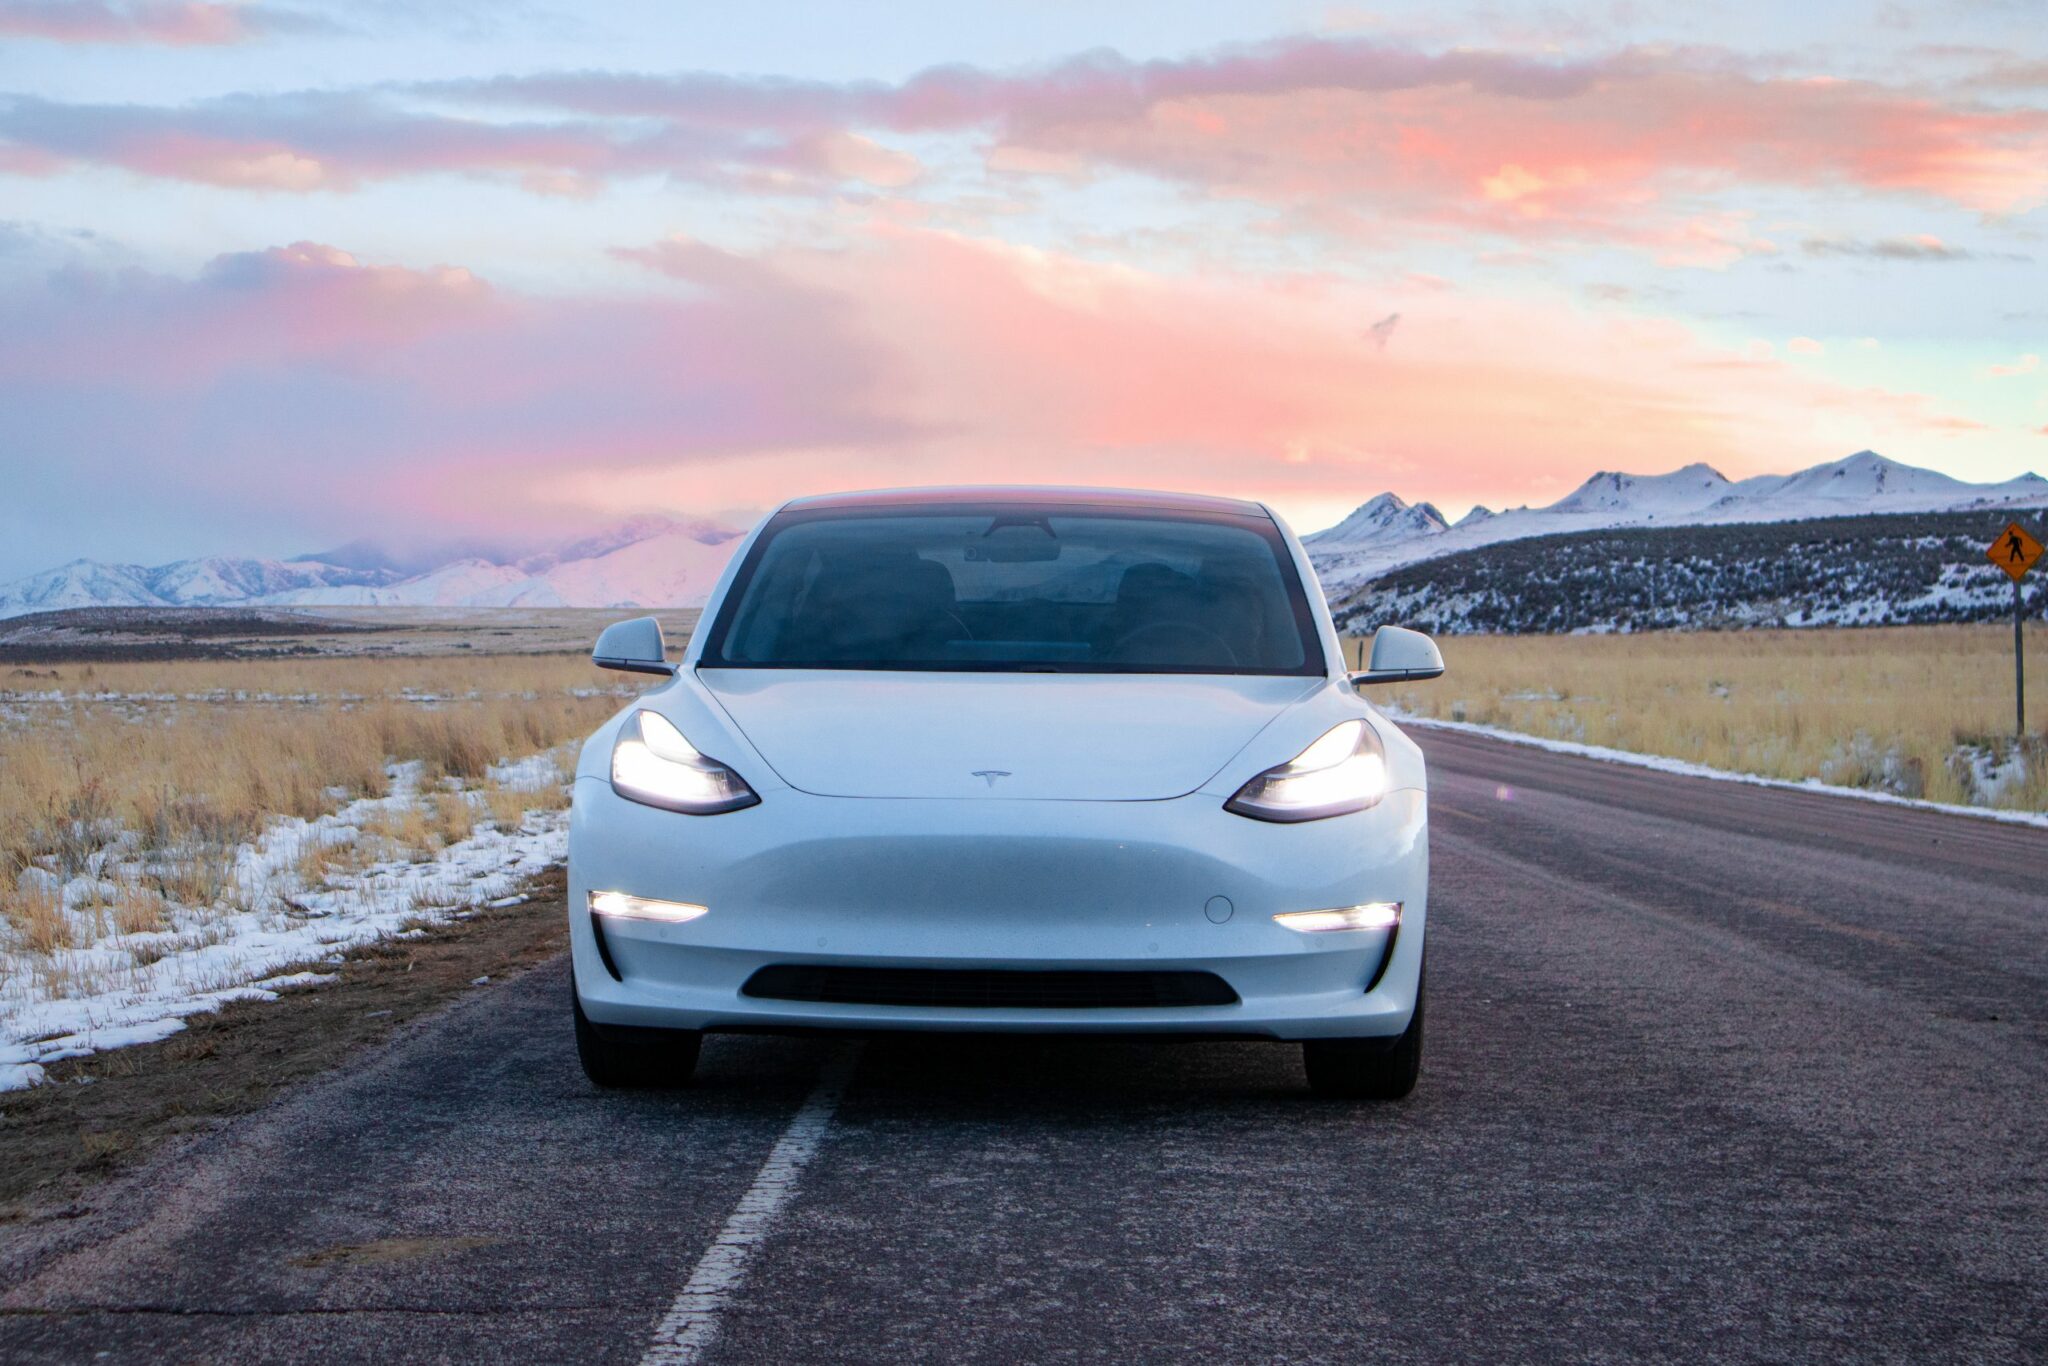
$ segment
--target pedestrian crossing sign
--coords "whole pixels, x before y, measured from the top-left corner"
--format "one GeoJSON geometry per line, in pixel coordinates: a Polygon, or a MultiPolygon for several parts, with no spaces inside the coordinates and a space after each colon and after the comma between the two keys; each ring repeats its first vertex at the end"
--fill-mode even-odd
{"type": "Polygon", "coordinates": [[[1986,551],[1987,557],[2017,583],[2045,552],[2042,543],[2017,522],[2012,522],[1986,551]]]}

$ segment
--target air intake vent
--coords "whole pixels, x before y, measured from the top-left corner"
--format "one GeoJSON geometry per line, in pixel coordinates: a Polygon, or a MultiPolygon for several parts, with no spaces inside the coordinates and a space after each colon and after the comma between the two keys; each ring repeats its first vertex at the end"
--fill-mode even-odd
{"type": "Polygon", "coordinates": [[[1197,971],[1063,971],[869,968],[808,965],[774,965],[757,970],[742,989],[748,997],[826,1003],[920,1007],[1065,1009],[1186,1007],[1236,1004],[1240,998],[1225,981],[1213,973],[1197,971]]]}

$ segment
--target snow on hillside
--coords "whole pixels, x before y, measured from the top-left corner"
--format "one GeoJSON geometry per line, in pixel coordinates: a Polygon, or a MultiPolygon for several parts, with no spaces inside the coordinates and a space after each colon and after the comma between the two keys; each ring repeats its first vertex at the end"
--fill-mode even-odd
{"type": "Polygon", "coordinates": [[[476,607],[533,606],[601,607],[702,605],[736,545],[740,532],[711,523],[654,516],[639,518],[559,547],[504,562],[470,554],[409,575],[376,563],[374,555],[346,553],[352,564],[217,557],[180,561],[160,566],[114,565],[82,560],[0,587],[0,618],[35,612],[106,606],[381,605],[476,607]]]}
{"type": "Polygon", "coordinates": [[[1385,533],[1375,538],[1346,539],[1336,534],[1394,497],[1388,493],[1363,506],[1336,527],[1304,538],[1304,544],[1333,601],[1360,585],[1408,565],[1523,538],[1619,528],[1767,523],[1849,515],[1953,511],[1976,508],[2048,506],[2048,480],[2032,473],[1998,484],[1974,484],[1865,452],[1789,475],[1765,475],[1732,482],[1708,465],[1692,464],[1663,475],[1646,476],[1601,471],[1553,505],[1492,513],[1477,508],[1453,526],[1385,533]]]}
{"type": "Polygon", "coordinates": [[[1513,541],[1455,555],[1434,556],[1386,573],[1333,604],[1339,626],[1355,632],[1394,622],[1437,633],[1559,633],[2005,621],[2011,612],[2010,582],[1982,553],[1997,516],[1964,512],[1888,513],[1712,525],[1630,526],[1513,541]]]}
{"type": "Polygon", "coordinates": [[[1935,471],[1899,464],[1868,450],[1844,459],[1786,476],[1760,476],[1734,484],[1729,495],[1709,508],[1714,521],[1736,520],[1753,508],[1766,507],[1800,516],[1830,515],[1846,511],[1914,512],[1948,510],[1964,506],[2048,498],[2048,481],[2033,473],[2000,484],[1974,485],[1935,471]]]}
{"type": "Polygon", "coordinates": [[[1411,506],[1392,492],[1379,495],[1359,507],[1339,524],[1307,538],[1305,543],[1333,547],[1345,547],[1408,540],[1440,533],[1448,529],[1448,522],[1433,505],[1426,502],[1411,506]]]}
{"type": "Polygon", "coordinates": [[[149,571],[149,588],[164,600],[204,605],[237,602],[250,598],[321,589],[340,582],[375,581],[394,577],[387,571],[349,569],[318,562],[284,562],[238,557],[210,557],[178,562],[149,571]]]}
{"type": "Polygon", "coordinates": [[[1663,475],[1641,476],[1617,472],[1598,472],[1572,493],[1547,509],[1557,513],[1611,513],[1649,519],[1696,512],[1720,500],[1733,485],[1718,471],[1703,463],[1695,463],[1663,475]]]}
{"type": "Polygon", "coordinates": [[[17,581],[0,588],[0,615],[16,615],[29,612],[54,611],[85,607],[154,605],[162,602],[148,586],[147,571],[139,566],[111,565],[85,560],[79,560],[17,581]]]}
{"type": "Polygon", "coordinates": [[[639,539],[602,554],[569,560],[550,568],[542,576],[565,604],[588,606],[702,606],[738,544],[737,533],[726,531],[717,540],[707,540],[704,528],[687,526],[639,539]]]}
{"type": "Polygon", "coordinates": [[[380,571],[361,571],[315,562],[287,562],[235,557],[208,557],[152,567],[108,564],[83,559],[0,587],[0,617],[85,607],[189,605],[200,606],[240,603],[289,593],[319,590],[338,583],[382,583],[394,576],[380,571]]]}
{"type": "Polygon", "coordinates": [[[462,559],[384,586],[355,585],[284,593],[255,600],[269,605],[448,605],[459,606],[562,605],[552,601],[533,603],[505,600],[516,595],[515,588],[529,577],[513,566],[493,564],[479,559],[462,559]]]}

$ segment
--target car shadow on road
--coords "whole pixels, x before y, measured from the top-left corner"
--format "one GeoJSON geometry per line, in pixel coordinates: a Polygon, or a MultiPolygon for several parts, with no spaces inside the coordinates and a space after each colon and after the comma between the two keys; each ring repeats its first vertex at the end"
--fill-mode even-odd
{"type": "Polygon", "coordinates": [[[695,1091],[732,1094],[784,1085],[796,1074],[814,1075],[832,1050],[857,1050],[858,1057],[851,1090],[865,1104],[912,1104],[928,1112],[954,1111],[963,1117],[1026,1108],[1112,1115],[1155,1110],[1285,1104],[1321,1105],[1305,1088],[1298,1045],[1260,1041],[1153,1040],[1106,1037],[904,1033],[840,1040],[806,1037],[715,1036],[706,1042],[695,1091]]]}

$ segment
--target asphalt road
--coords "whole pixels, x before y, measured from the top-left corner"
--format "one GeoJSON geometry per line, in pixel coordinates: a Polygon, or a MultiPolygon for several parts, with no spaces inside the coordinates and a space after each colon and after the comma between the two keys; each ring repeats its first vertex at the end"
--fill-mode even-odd
{"type": "Polygon", "coordinates": [[[636,1361],[709,1248],[722,1247],[709,1361],[2044,1360],[2048,1341],[2048,833],[1867,803],[1657,775],[1468,738],[1423,733],[1433,766],[1436,864],[1426,1074],[1409,1102],[1363,1107],[1310,1099],[1292,1047],[1039,1041],[714,1039],[697,1088],[671,1095],[596,1094],[575,1069],[561,964],[471,997],[364,1060],[105,1189],[85,1217],[0,1238],[0,1359],[636,1361]],[[849,1075],[835,1112],[816,1087],[835,1068],[849,1075]]]}

